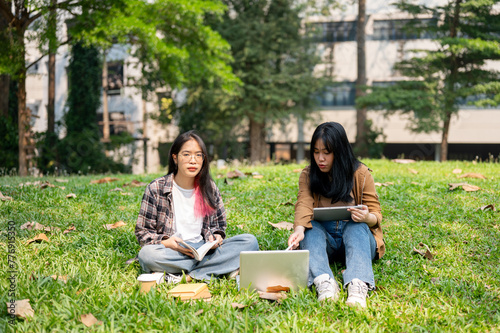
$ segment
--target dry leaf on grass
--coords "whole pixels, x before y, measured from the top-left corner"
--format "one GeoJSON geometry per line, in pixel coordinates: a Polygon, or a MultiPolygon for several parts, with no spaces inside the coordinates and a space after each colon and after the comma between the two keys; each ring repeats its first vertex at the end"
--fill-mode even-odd
{"type": "Polygon", "coordinates": [[[124,190],[121,188],[115,188],[108,191],[111,192],[120,191],[120,192],[124,190]]]}
{"type": "Polygon", "coordinates": [[[396,163],[403,164],[415,163],[416,161],[412,159],[393,159],[392,161],[396,163]]]}
{"type": "Polygon", "coordinates": [[[237,178],[245,178],[246,176],[245,174],[237,169],[233,171],[229,171],[226,175],[226,177],[230,179],[237,178]]]}
{"type": "Polygon", "coordinates": [[[67,229],[63,231],[63,234],[66,234],[72,231],[75,231],[76,229],[77,228],[73,225],[71,226],[67,229]]]}
{"type": "Polygon", "coordinates": [[[483,175],[478,173],[467,173],[462,175],[461,175],[457,178],[474,178],[481,179],[485,179],[487,178],[483,175]]]}
{"type": "Polygon", "coordinates": [[[63,281],[61,282],[67,283],[68,277],[66,276],[51,275],[51,278],[57,281],[58,280],[63,281]]]}
{"type": "Polygon", "coordinates": [[[248,306],[240,303],[234,302],[232,303],[231,304],[232,308],[235,309],[242,309],[248,306]]]}
{"type": "Polygon", "coordinates": [[[67,183],[68,181],[69,180],[61,179],[55,179],[55,182],[63,183],[67,183]]]}
{"type": "Polygon", "coordinates": [[[268,292],[264,292],[258,291],[259,296],[261,299],[265,299],[275,301],[281,302],[280,301],[287,298],[287,294],[282,292],[274,293],[268,292]]]}
{"type": "Polygon", "coordinates": [[[285,286],[277,285],[275,286],[270,286],[266,288],[266,291],[272,293],[281,292],[279,291],[289,292],[290,290],[290,288],[285,286]]]}
{"type": "Polygon", "coordinates": [[[90,183],[91,184],[96,184],[107,183],[119,180],[118,178],[105,177],[105,178],[100,179],[96,180],[92,180],[90,183]]]}
{"type": "Polygon", "coordinates": [[[268,222],[269,224],[278,229],[291,230],[293,229],[293,224],[289,222],[281,221],[283,222],[275,223],[268,222]]]}
{"type": "Polygon", "coordinates": [[[236,227],[240,229],[244,229],[244,225],[240,224],[241,225],[236,225],[236,227]]]}
{"type": "Polygon", "coordinates": [[[375,186],[385,186],[394,185],[394,182],[387,182],[383,183],[375,182],[375,184],[374,182],[375,186]]]}
{"type": "Polygon", "coordinates": [[[458,174],[462,173],[462,169],[457,168],[453,170],[452,173],[454,174],[458,174]]]}
{"type": "Polygon", "coordinates": [[[420,183],[416,182],[411,182],[412,185],[420,185],[420,183]]]}
{"type": "Polygon", "coordinates": [[[409,167],[408,171],[413,174],[418,174],[419,172],[417,170],[410,168],[409,167]]]}
{"type": "Polygon", "coordinates": [[[123,211],[124,210],[127,208],[124,206],[119,206],[119,209],[123,211]]]}
{"type": "Polygon", "coordinates": [[[75,195],[77,194],[71,193],[67,195],[66,194],[66,198],[70,199],[78,197],[75,195]]]}
{"type": "Polygon", "coordinates": [[[127,265],[129,265],[137,261],[138,261],[137,255],[136,257],[129,259],[124,263],[127,265]]]}
{"type": "Polygon", "coordinates": [[[125,186],[140,187],[145,186],[149,184],[136,180],[132,180],[130,183],[126,183],[122,186],[125,186]]]}
{"type": "Polygon", "coordinates": [[[233,185],[234,182],[233,181],[229,181],[228,178],[225,178],[224,181],[225,184],[229,185],[233,185]]]}
{"type": "Polygon", "coordinates": [[[486,205],[479,208],[477,209],[482,211],[489,210],[496,211],[496,209],[494,205],[495,204],[488,204],[490,205],[486,205]]]}
{"type": "Polygon", "coordinates": [[[429,247],[425,244],[421,242],[420,241],[419,246],[420,248],[424,248],[427,250],[424,252],[414,247],[413,250],[414,252],[419,254],[426,258],[426,259],[433,260],[434,258],[434,257],[430,251],[429,247]]]}
{"type": "Polygon", "coordinates": [[[19,300],[14,302],[14,303],[7,302],[7,309],[9,314],[13,314],[18,317],[26,319],[28,317],[33,317],[34,315],[34,311],[31,306],[29,302],[31,300],[27,299],[22,299],[24,300],[19,300]],[[15,312],[10,312],[13,310],[15,312]]]}
{"type": "Polygon", "coordinates": [[[46,182],[40,184],[40,189],[44,189],[48,187],[54,187],[56,186],[47,181],[44,181],[46,182]]]}
{"type": "Polygon", "coordinates": [[[194,313],[195,316],[199,316],[199,315],[203,314],[204,310],[202,309],[199,310],[194,313]]]}
{"type": "Polygon", "coordinates": [[[126,225],[127,224],[122,221],[119,221],[113,224],[105,224],[105,228],[108,230],[109,230],[121,227],[126,225]]]}
{"type": "Polygon", "coordinates": [[[477,186],[468,184],[466,183],[450,183],[449,186],[449,191],[454,190],[459,187],[462,187],[462,189],[468,192],[477,191],[481,189],[477,186]]]}
{"type": "Polygon", "coordinates": [[[81,321],[85,326],[90,327],[94,325],[95,324],[102,325],[103,323],[103,322],[98,320],[90,313],[88,314],[84,314],[80,316],[81,321]]]}
{"type": "Polygon", "coordinates": [[[21,229],[32,230],[43,230],[47,232],[56,231],[60,231],[60,228],[56,227],[47,227],[42,224],[38,223],[33,221],[34,222],[27,222],[22,225],[21,224],[21,229]]]}
{"type": "Polygon", "coordinates": [[[302,172],[303,169],[294,169],[293,171],[294,173],[298,173],[302,172]]]}
{"type": "Polygon", "coordinates": [[[0,200],[3,201],[11,201],[13,200],[12,197],[6,196],[4,196],[0,191],[0,200]]]}
{"type": "Polygon", "coordinates": [[[119,194],[124,195],[130,196],[134,194],[130,192],[122,192],[119,194]]]}
{"type": "Polygon", "coordinates": [[[262,179],[265,177],[262,175],[253,175],[252,177],[255,179],[262,179]]]}
{"type": "Polygon", "coordinates": [[[26,243],[27,245],[32,243],[35,242],[40,242],[44,241],[49,242],[48,238],[47,237],[43,232],[32,239],[28,240],[26,243]]]}

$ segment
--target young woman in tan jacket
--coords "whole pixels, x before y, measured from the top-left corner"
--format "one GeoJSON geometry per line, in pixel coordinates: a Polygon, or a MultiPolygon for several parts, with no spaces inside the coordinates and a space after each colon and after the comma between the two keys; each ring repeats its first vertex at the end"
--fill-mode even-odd
{"type": "Polygon", "coordinates": [[[327,122],[318,126],[313,135],[310,147],[311,164],[302,171],[299,180],[298,198],[295,208],[294,233],[289,237],[288,245],[310,251],[309,285],[314,284],[318,293],[318,300],[338,300],[341,291],[330,267],[330,262],[334,261],[345,263],[346,269],[343,274],[344,287],[348,289],[347,304],[366,307],[367,291],[375,288],[372,261],[382,257],[385,251],[381,222],[382,218],[379,200],[375,190],[374,181],[369,169],[355,157],[343,126],[334,122],[327,122]],[[313,208],[336,206],[359,206],[363,208],[350,208],[351,220],[319,222],[313,220],[313,208]]]}

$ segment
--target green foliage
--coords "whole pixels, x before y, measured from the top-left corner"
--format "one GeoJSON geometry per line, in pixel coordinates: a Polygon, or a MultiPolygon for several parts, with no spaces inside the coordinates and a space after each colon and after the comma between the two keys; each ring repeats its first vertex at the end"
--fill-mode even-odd
{"type": "Polygon", "coordinates": [[[383,129],[379,128],[375,128],[371,119],[367,119],[365,128],[367,128],[366,137],[366,143],[360,144],[353,147],[354,152],[358,157],[360,152],[367,152],[369,158],[380,158],[383,156],[383,152],[385,145],[385,139],[386,137],[383,132],[383,129]]]}
{"type": "MultiPolygon", "coordinates": [[[[364,332],[497,332],[500,325],[500,267],[500,231],[498,211],[477,209],[482,206],[498,203],[500,190],[500,165],[496,163],[448,162],[418,162],[411,165],[419,174],[409,173],[409,166],[385,160],[362,160],[371,168],[376,182],[394,184],[377,188],[382,207],[384,232],[387,249],[386,255],[373,265],[377,288],[368,299],[368,310],[356,310],[345,305],[346,291],[342,288],[340,302],[324,304],[317,301],[314,290],[305,289],[288,295],[281,303],[259,299],[256,294],[238,290],[234,280],[221,279],[210,283],[211,301],[178,302],[166,295],[172,285],[162,284],[148,294],[141,294],[136,278],[141,272],[139,264],[125,265],[126,260],[134,257],[140,249],[133,233],[144,187],[123,187],[134,179],[147,183],[160,175],[110,175],[120,180],[105,184],[90,184],[90,180],[99,179],[103,176],[69,176],[66,183],[55,183],[56,177],[32,178],[0,177],[0,191],[14,200],[0,202],[0,230],[7,231],[7,220],[15,221],[16,300],[29,299],[36,316],[32,319],[15,319],[15,326],[9,325],[6,309],[7,292],[0,293],[3,312],[0,316],[0,330],[7,332],[64,332],[89,330],[103,332],[364,332]],[[21,229],[21,225],[31,220],[49,227],[59,227],[61,231],[46,232],[50,242],[25,244],[42,231],[21,229]],[[448,183],[466,182],[480,187],[480,192],[448,191],[448,183]],[[451,171],[456,168],[483,174],[487,179],[459,179],[451,171]],[[104,324],[87,328],[80,322],[80,315],[91,313],[104,324]],[[428,245],[435,259],[428,260],[412,251],[421,242],[428,245]],[[46,181],[59,186],[45,188],[18,184],[37,180],[46,181]],[[121,228],[106,230],[102,225],[119,221],[127,223],[121,228]],[[67,283],[51,279],[51,275],[67,276],[67,283]],[[132,195],[110,190],[117,187],[123,188],[132,195]],[[232,308],[233,302],[245,305],[243,309],[232,308]],[[66,234],[61,233],[72,225],[77,229],[66,234]],[[76,193],[76,198],[66,199],[68,193],[76,193]]],[[[291,231],[274,229],[268,222],[293,222],[299,174],[292,171],[305,165],[241,167],[242,172],[259,172],[263,179],[248,177],[225,183],[223,177],[228,170],[213,170],[227,210],[228,236],[250,232],[257,237],[261,250],[285,249],[291,231]]],[[[0,290],[9,290],[10,269],[1,269],[0,274],[0,290]]],[[[342,265],[331,265],[337,281],[342,282],[342,265]]],[[[0,243],[8,244],[8,234],[4,231],[0,236],[0,243]]],[[[0,257],[0,267],[8,267],[8,256],[0,257]]]]}
{"type": "Polygon", "coordinates": [[[489,60],[500,60],[500,14],[491,8],[500,2],[490,0],[480,1],[473,0],[459,1],[449,1],[441,6],[429,7],[402,0],[396,3],[397,8],[416,16],[425,14],[437,18],[441,18],[441,22],[434,21],[434,23],[426,26],[419,24],[418,18],[410,25],[415,33],[426,31],[435,36],[436,48],[432,50],[412,50],[414,57],[396,64],[395,69],[400,71],[401,76],[411,78],[412,81],[405,81],[383,88],[373,88],[370,94],[357,100],[357,105],[375,109],[385,109],[389,113],[400,111],[411,115],[411,129],[417,132],[427,132],[443,130],[447,119],[456,113],[460,102],[473,97],[475,105],[482,106],[498,105],[500,98],[500,72],[493,70],[486,70],[484,66],[489,60]]]}

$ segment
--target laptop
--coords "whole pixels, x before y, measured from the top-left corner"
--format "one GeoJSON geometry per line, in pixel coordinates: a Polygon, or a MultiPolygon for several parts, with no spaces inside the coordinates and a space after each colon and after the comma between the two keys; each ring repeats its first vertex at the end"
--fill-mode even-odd
{"type": "Polygon", "coordinates": [[[239,289],[257,290],[267,292],[269,287],[278,287],[276,286],[288,287],[292,290],[296,290],[307,287],[309,268],[309,250],[297,250],[289,251],[279,250],[277,251],[242,251],[240,254],[240,268],[239,289]]]}

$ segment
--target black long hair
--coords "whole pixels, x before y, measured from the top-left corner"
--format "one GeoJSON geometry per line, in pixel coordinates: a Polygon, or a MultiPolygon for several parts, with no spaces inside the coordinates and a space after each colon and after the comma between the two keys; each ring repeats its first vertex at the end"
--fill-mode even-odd
{"type": "Polygon", "coordinates": [[[353,200],[351,193],[353,186],[353,179],[354,173],[360,165],[361,162],[355,157],[351,145],[348,140],[345,130],[339,123],[333,122],[327,122],[318,126],[313,134],[310,145],[310,158],[311,162],[309,175],[310,179],[310,188],[311,192],[332,199],[332,204],[339,201],[350,202],[353,200]],[[327,173],[321,171],[316,163],[314,156],[314,148],[318,140],[322,140],[328,152],[333,152],[334,156],[333,163],[331,170],[327,173]]]}
{"type": "Polygon", "coordinates": [[[181,134],[174,140],[169,152],[168,173],[176,175],[178,171],[178,167],[173,158],[173,155],[178,155],[181,148],[187,141],[194,139],[199,145],[204,156],[202,167],[195,179],[195,190],[199,191],[202,207],[200,207],[203,216],[216,208],[216,199],[211,185],[212,179],[210,175],[208,156],[206,146],[201,138],[193,129],[189,131],[181,134]]]}

